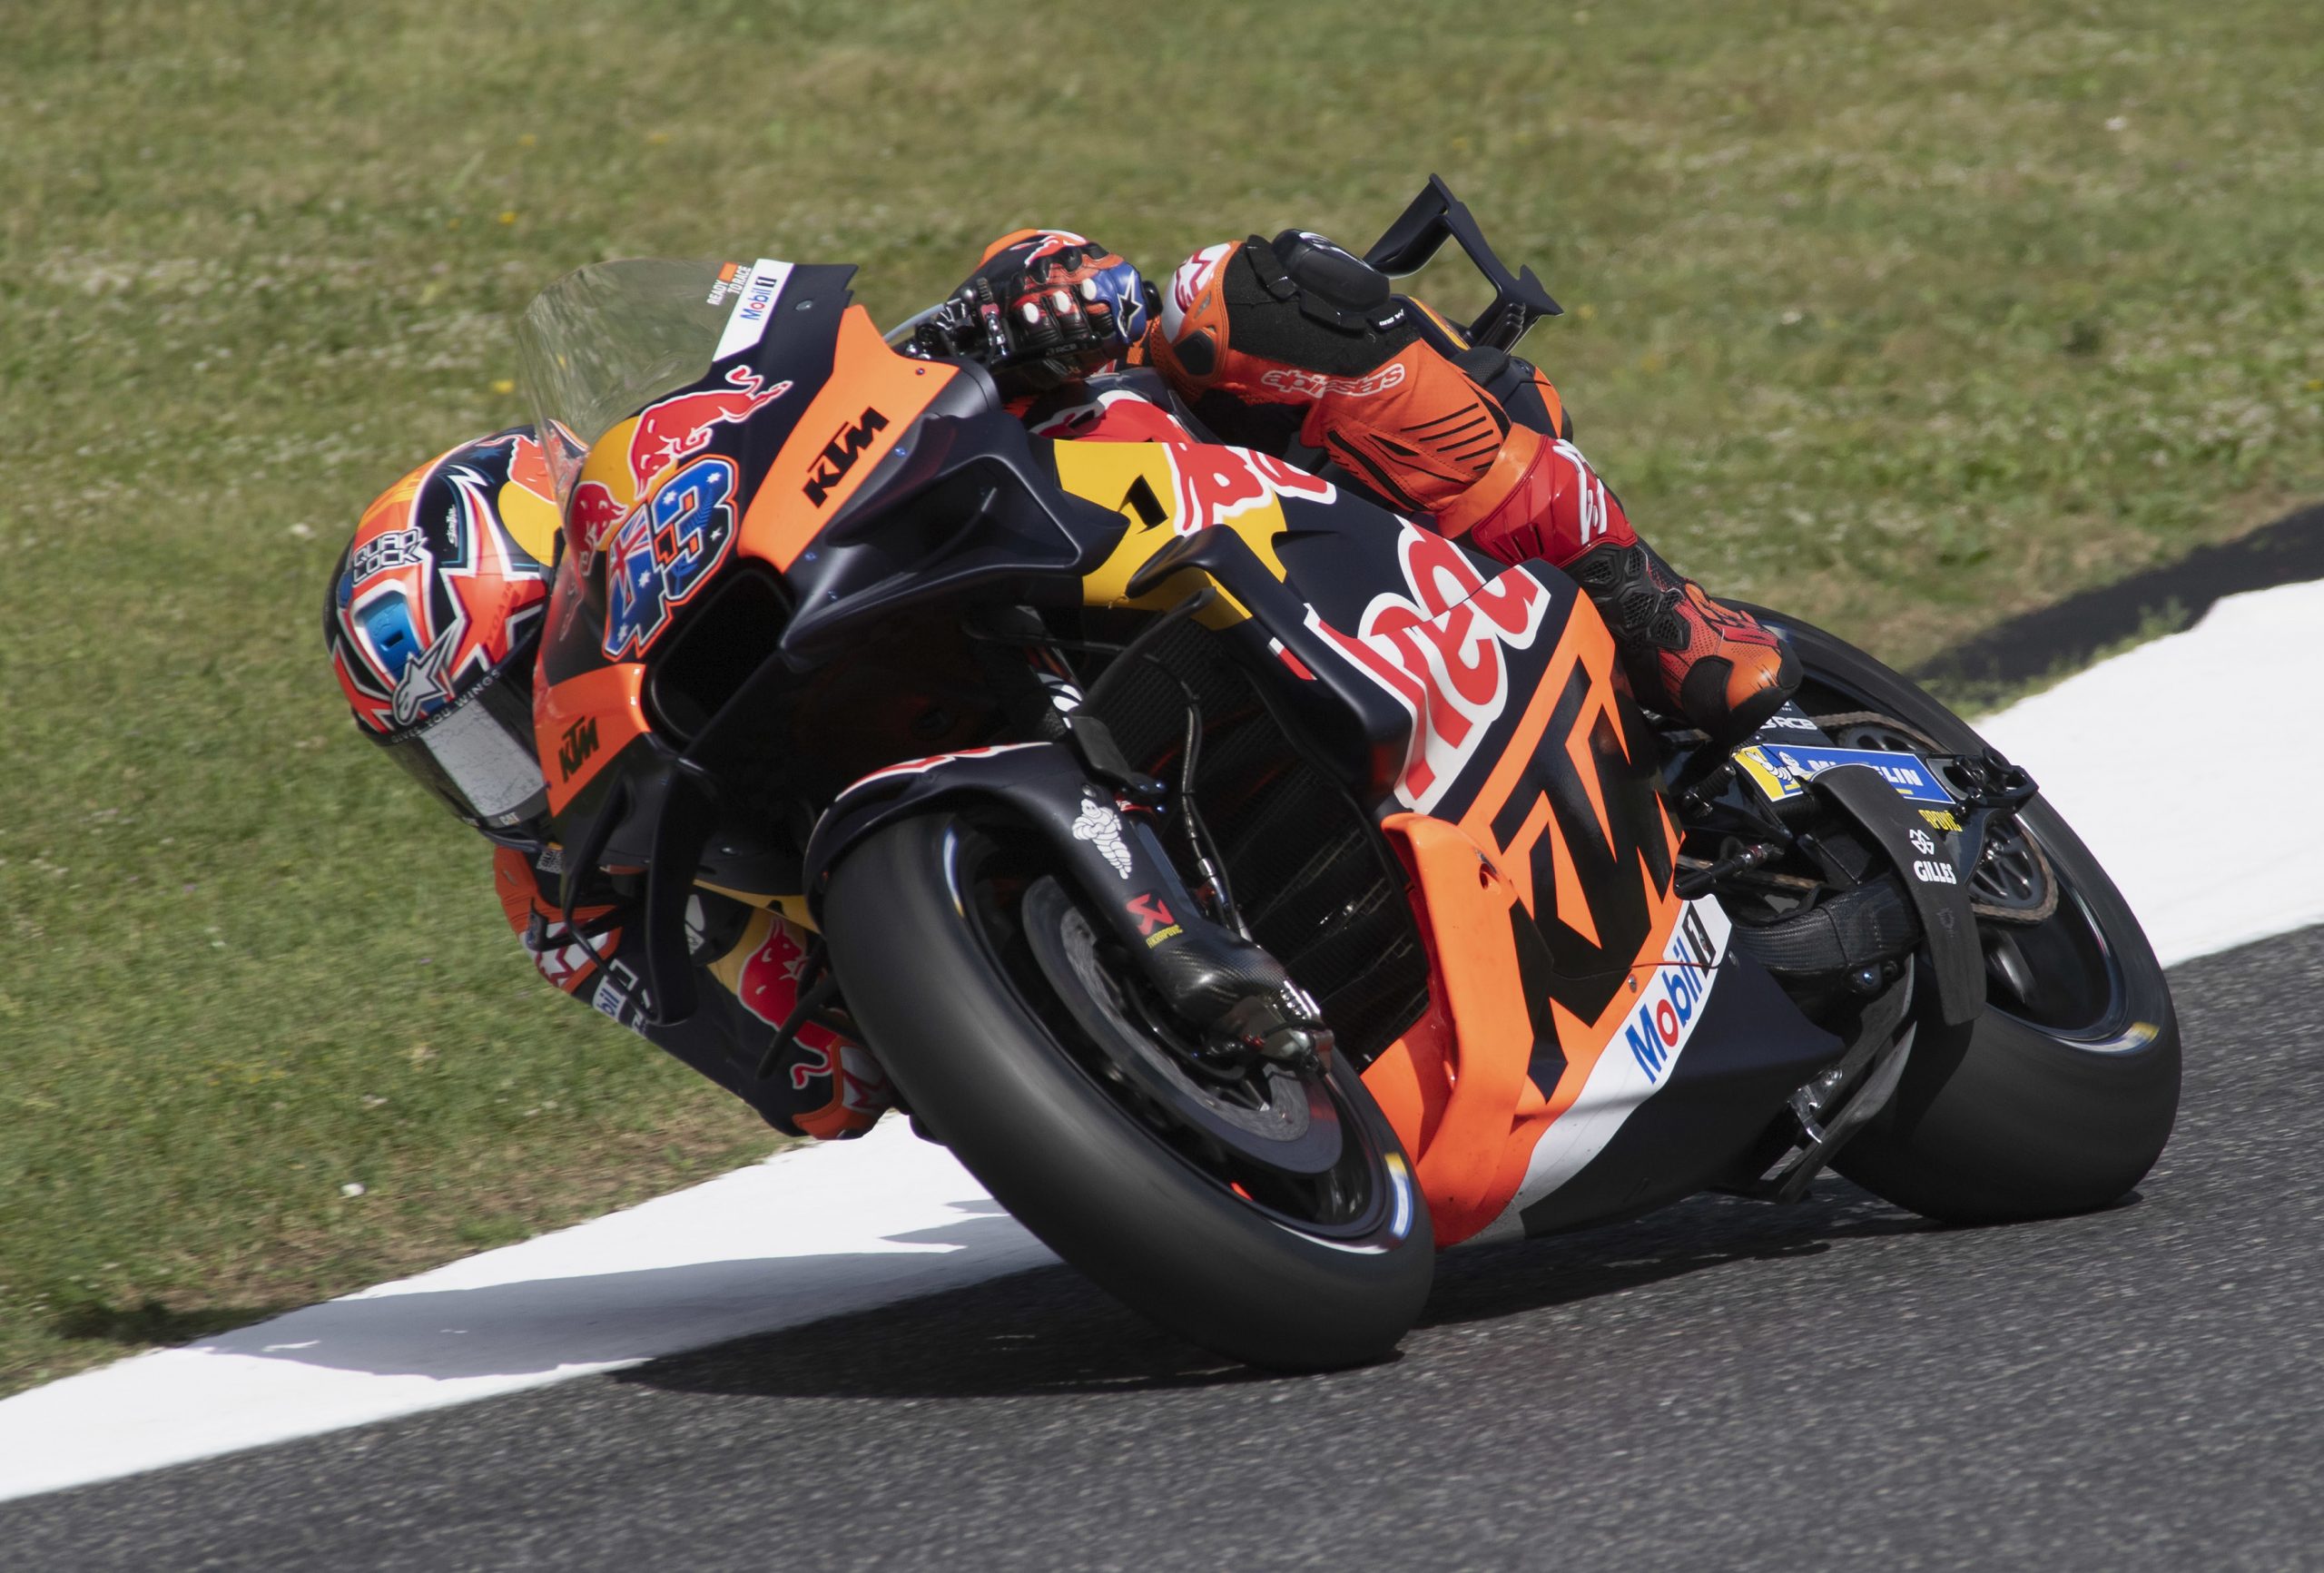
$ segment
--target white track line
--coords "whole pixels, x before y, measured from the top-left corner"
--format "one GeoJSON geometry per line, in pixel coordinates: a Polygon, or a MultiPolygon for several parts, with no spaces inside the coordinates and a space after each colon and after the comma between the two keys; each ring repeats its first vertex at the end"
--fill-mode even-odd
{"type": "Polygon", "coordinates": [[[1000,1209],[944,1150],[915,1139],[903,1121],[891,1119],[860,1140],[793,1152],[637,1207],[189,1346],[133,1358],[0,1401],[0,1500],[619,1369],[655,1357],[953,1288],[1056,1258],[1000,1209]]]}
{"type": "Polygon", "coordinates": [[[2324,582],[2281,586],[2221,599],[2196,626],[2108,660],[1980,723],[1979,730],[2011,759],[2023,764],[2117,881],[2165,966],[2324,920],[2324,844],[2289,831],[2282,817],[2285,788],[2324,779],[2324,729],[2314,724],[2324,683],[2324,582]]]}
{"type": "MultiPolygon", "coordinates": [[[[187,1347],[134,1358],[0,1401],[0,1499],[75,1485],[635,1364],[645,1359],[940,1291],[1055,1259],[996,1207],[952,1159],[891,1119],[862,1141],[797,1152],[599,1220],[187,1347]]],[[[2281,696],[2324,692],[2324,583],[2226,598],[2193,630],[2137,648],[1990,719],[1980,730],[2034,774],[2118,880],[2166,964],[2324,919],[2324,849],[2272,832],[2269,817],[2283,782],[2324,779],[2324,732],[2287,727],[2281,696]]]]}

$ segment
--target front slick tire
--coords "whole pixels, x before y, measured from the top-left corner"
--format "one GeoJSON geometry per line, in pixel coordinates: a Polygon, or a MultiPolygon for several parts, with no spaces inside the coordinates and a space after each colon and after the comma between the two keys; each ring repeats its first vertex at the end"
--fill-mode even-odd
{"type": "Polygon", "coordinates": [[[852,1013],[915,1115],[1015,1216],[1063,1258],[1136,1311],[1204,1348],[1253,1365],[1290,1371],[1368,1364],[1390,1355],[1423,1305],[1433,1278],[1433,1231],[1392,1131],[1344,1059],[1334,1057],[1323,1097],[1337,1111],[1354,1174],[1333,1170],[1341,1202],[1314,1226],[1239,1193],[1158,1106],[1106,1077],[1086,1027],[1088,998],[1067,1002],[1038,963],[1027,925],[1062,927],[1087,944],[1090,926],[1063,914],[1072,905],[1028,839],[981,832],[950,814],[905,821],[872,836],[834,870],[823,909],[824,933],[852,1013]]]}

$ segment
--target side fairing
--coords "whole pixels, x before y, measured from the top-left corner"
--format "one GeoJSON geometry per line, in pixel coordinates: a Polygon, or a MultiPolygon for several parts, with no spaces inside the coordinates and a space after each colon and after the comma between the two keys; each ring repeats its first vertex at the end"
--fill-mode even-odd
{"type": "Polygon", "coordinates": [[[1673,888],[1679,834],[1659,790],[1653,742],[1617,676],[1616,647],[1601,619],[1569,580],[1546,569],[1502,567],[1416,526],[1302,535],[1295,522],[1278,546],[1310,633],[1399,713],[1403,746],[1379,795],[1386,826],[1405,857],[1432,947],[1435,985],[1431,1012],[1365,1073],[1414,1156],[1442,1241],[1569,1226],[1641,1210],[1697,1188],[1733,1163],[1766,1132],[1786,1096],[1838,1052],[1758,969],[1728,951],[1728,924],[1714,900],[1683,901],[1673,888]]]}
{"type": "MultiPolygon", "coordinates": [[[[793,449],[818,446],[804,421],[832,378],[846,325],[869,330],[849,301],[850,267],[805,265],[786,270],[764,305],[765,325],[756,338],[719,357],[701,378],[617,422],[589,446],[566,506],[560,554],[536,683],[535,730],[554,811],[569,841],[597,815],[611,784],[625,773],[667,764],[675,752],[654,737],[644,703],[648,662],[730,564],[753,555],[780,568],[804,543],[789,513],[761,502],[772,471],[812,466],[793,449]]],[[[915,411],[899,408],[900,424],[915,411]]]]}

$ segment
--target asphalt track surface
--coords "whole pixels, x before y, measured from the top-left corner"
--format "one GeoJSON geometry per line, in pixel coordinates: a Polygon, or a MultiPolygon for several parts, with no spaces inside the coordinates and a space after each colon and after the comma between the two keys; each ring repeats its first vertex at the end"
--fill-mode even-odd
{"type": "Polygon", "coordinates": [[[2003,1228],[1952,1231],[1918,1221],[1834,1178],[1793,1209],[1705,1197],[1622,1227],[1444,1256],[1428,1315],[1393,1364],[1321,1378],[1273,1379],[1226,1368],[1148,1328],[1059,1267],[658,1362],[619,1373],[0,1506],[0,1567],[38,1569],[1664,1568],[2291,1568],[2324,1567],[2324,929],[2309,929],[2173,969],[2189,1059],[2175,1139],[2135,1199],[2100,1215],[2003,1228]]]}

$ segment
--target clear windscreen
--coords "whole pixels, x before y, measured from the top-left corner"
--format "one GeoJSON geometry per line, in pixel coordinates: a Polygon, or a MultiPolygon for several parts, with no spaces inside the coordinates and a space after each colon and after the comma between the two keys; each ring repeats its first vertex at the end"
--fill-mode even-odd
{"type": "Polygon", "coordinates": [[[543,290],[522,314],[517,331],[523,386],[550,470],[559,507],[566,506],[588,446],[610,428],[655,398],[702,379],[713,363],[737,294],[751,280],[749,265],[688,260],[635,259],[595,263],[569,273],[543,290]]]}

